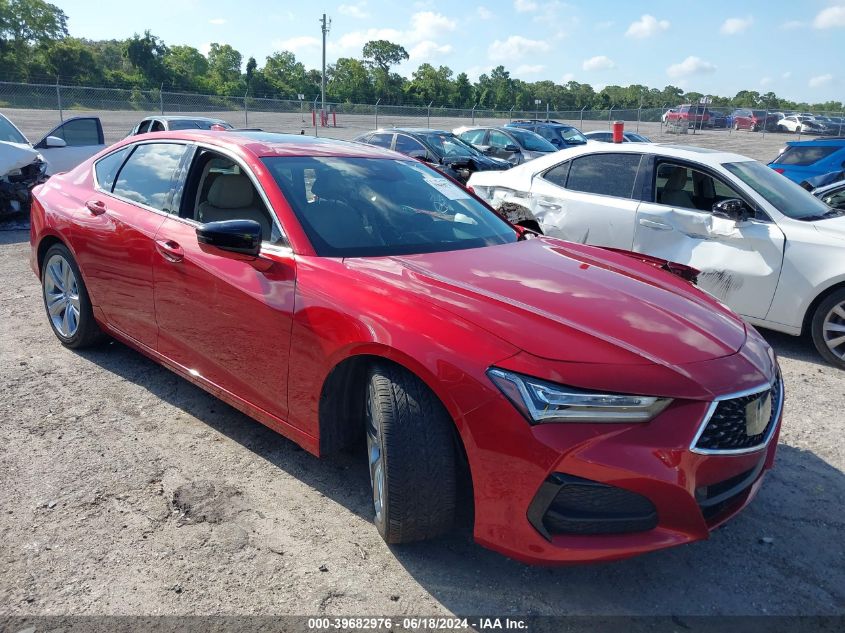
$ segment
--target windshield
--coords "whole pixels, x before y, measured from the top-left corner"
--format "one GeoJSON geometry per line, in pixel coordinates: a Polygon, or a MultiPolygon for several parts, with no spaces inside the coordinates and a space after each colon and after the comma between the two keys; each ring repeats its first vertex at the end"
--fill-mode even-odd
{"type": "Polygon", "coordinates": [[[570,127],[571,128],[566,128],[560,127],[558,131],[561,137],[569,144],[579,144],[586,143],[587,139],[578,129],[570,127]]]}
{"type": "Polygon", "coordinates": [[[743,161],[745,162],[724,163],[723,166],[783,214],[791,218],[802,220],[822,219],[831,211],[829,207],[797,184],[757,161],[743,161]]]}
{"type": "Polygon", "coordinates": [[[0,116],[0,141],[25,144],[29,144],[28,140],[23,135],[10,121],[3,116],[0,116]]]}
{"type": "Polygon", "coordinates": [[[512,227],[448,178],[419,162],[380,158],[314,157],[268,157],[262,159],[282,191],[318,255],[333,257],[379,256],[436,252],[473,248],[516,242],[518,236],[512,227]]]}
{"type": "Polygon", "coordinates": [[[169,129],[172,131],[180,130],[201,129],[206,130],[210,129],[213,125],[218,125],[230,129],[230,125],[224,122],[200,119],[173,119],[168,122],[169,129]]]}
{"type": "Polygon", "coordinates": [[[512,135],[526,150],[541,152],[554,152],[558,149],[545,139],[531,132],[514,128],[509,128],[508,133],[512,135]]]}
{"type": "Polygon", "coordinates": [[[482,156],[477,150],[467,143],[453,134],[432,132],[418,134],[442,157],[448,157],[452,158],[456,157],[473,158],[482,156]]]}

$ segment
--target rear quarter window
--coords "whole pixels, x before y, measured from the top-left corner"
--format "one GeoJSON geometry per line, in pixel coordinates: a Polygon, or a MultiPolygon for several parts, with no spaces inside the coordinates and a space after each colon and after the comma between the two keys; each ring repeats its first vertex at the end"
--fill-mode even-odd
{"type": "Polygon", "coordinates": [[[813,164],[831,155],[842,148],[833,146],[788,146],[784,152],[773,161],[776,164],[804,166],[813,164]]]}
{"type": "Polygon", "coordinates": [[[625,198],[631,198],[639,166],[641,155],[629,153],[621,154],[604,153],[584,156],[572,160],[566,186],[568,190],[625,198]]]}

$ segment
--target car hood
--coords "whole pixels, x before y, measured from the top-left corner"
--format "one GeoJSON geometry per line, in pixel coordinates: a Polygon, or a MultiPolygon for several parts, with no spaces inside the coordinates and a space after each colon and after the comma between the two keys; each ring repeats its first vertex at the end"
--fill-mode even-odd
{"type": "Polygon", "coordinates": [[[837,217],[814,221],[812,224],[816,231],[826,236],[845,241],[845,215],[837,217]]]}
{"type": "Polygon", "coordinates": [[[0,176],[7,174],[10,171],[24,167],[36,161],[42,159],[41,155],[29,145],[4,141],[0,143],[0,176]]]}
{"type": "Polygon", "coordinates": [[[736,354],[747,338],[742,320],[704,293],[680,279],[624,255],[597,248],[546,238],[537,238],[506,245],[440,253],[346,260],[348,266],[433,303],[535,356],[560,361],[624,364],[658,364],[672,367],[736,354]]]}

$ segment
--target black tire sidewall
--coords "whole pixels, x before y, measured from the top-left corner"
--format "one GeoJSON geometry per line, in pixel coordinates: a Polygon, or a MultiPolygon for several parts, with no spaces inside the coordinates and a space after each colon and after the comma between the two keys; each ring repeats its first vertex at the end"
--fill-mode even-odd
{"type": "Polygon", "coordinates": [[[63,244],[54,244],[46,252],[43,260],[41,274],[41,291],[42,299],[49,326],[55,335],[64,346],[74,349],[89,345],[97,339],[100,332],[99,328],[94,319],[91,304],[81,272],[70,250],[63,244]],[[54,255],[60,255],[70,266],[76,278],[80,306],[79,323],[76,331],[72,337],[65,337],[55,328],[49,313],[44,289],[48,263],[54,255]]]}
{"type": "Polygon", "coordinates": [[[845,369],[845,361],[834,355],[824,342],[823,327],[825,318],[829,311],[836,305],[845,301],[845,288],[840,288],[832,293],[818,304],[812,316],[811,328],[811,335],[814,345],[821,356],[830,364],[841,369],[845,369]]]}

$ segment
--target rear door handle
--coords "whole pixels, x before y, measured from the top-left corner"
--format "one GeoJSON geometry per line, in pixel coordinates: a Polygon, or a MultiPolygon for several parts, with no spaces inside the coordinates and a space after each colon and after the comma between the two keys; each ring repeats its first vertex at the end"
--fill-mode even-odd
{"type": "Polygon", "coordinates": [[[94,215],[101,215],[106,212],[106,207],[104,202],[97,200],[88,200],[85,204],[86,208],[94,215]]]}
{"type": "Polygon", "coordinates": [[[182,261],[184,257],[184,252],[181,246],[173,240],[156,240],[156,245],[157,249],[162,256],[169,261],[176,263],[182,261]]]}
{"type": "Polygon", "coordinates": [[[658,230],[671,230],[674,228],[667,224],[644,218],[639,219],[639,225],[646,227],[658,230]]]}

